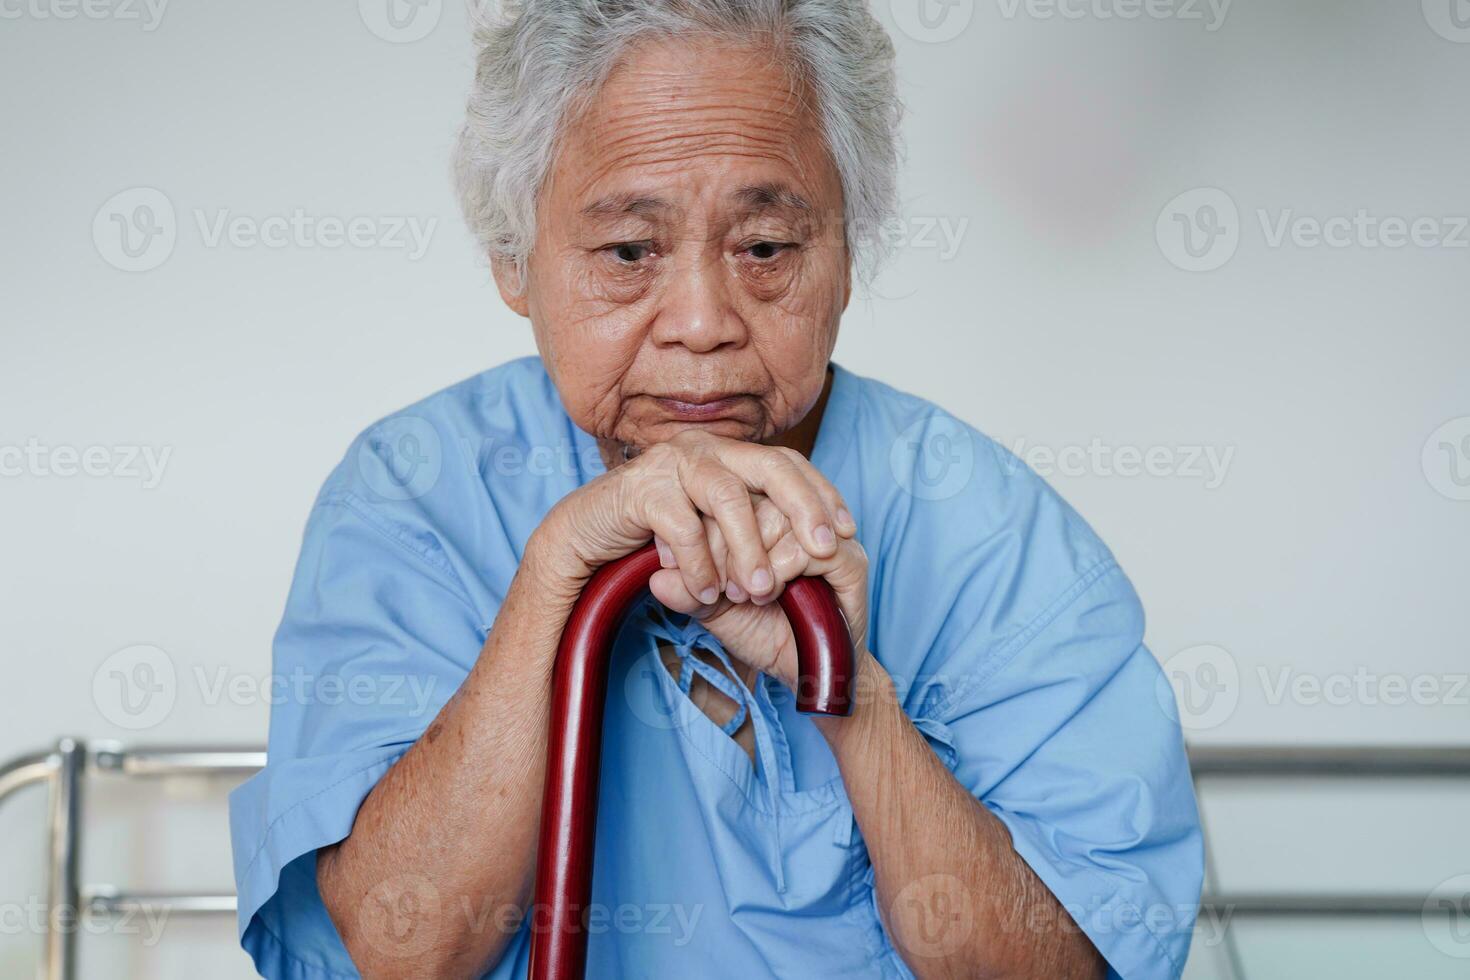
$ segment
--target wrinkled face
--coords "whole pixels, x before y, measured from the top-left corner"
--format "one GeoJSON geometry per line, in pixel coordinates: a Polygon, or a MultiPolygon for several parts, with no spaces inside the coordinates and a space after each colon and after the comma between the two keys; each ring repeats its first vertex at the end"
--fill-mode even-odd
{"type": "Polygon", "coordinates": [[[583,113],[567,121],[560,149],[537,206],[538,226],[523,292],[505,267],[495,269],[506,302],[531,319],[539,351],[574,423],[608,444],[652,445],[692,426],[734,438],[772,442],[803,419],[819,398],[849,288],[849,261],[842,234],[841,185],[807,94],[767,51],[708,40],[643,44],[630,51],[583,113]]]}

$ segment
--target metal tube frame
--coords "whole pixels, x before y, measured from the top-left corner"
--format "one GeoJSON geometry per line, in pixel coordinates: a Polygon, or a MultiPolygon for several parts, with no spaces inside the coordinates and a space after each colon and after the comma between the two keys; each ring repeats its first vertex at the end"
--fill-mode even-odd
{"type": "Polygon", "coordinates": [[[77,940],[82,924],[130,913],[155,910],[180,915],[232,913],[237,906],[233,893],[203,894],[131,893],[106,885],[83,886],[80,865],[86,779],[93,775],[113,775],[128,778],[247,776],[265,765],[265,751],[241,747],[217,748],[194,746],[125,748],[114,742],[87,742],[81,738],[64,737],[49,751],[24,755],[0,766],[0,804],[12,794],[30,785],[47,786],[46,910],[44,944],[38,975],[41,980],[75,980],[79,976],[77,940]]]}
{"type": "MultiPolygon", "coordinates": [[[[80,862],[86,778],[94,775],[141,779],[169,777],[246,777],[265,765],[266,752],[253,747],[165,746],[125,747],[115,742],[91,742],[67,736],[49,751],[27,754],[0,765],[0,802],[27,786],[45,784],[48,792],[47,927],[39,980],[77,980],[77,928],[84,921],[96,921],[131,912],[160,911],[182,915],[233,914],[237,903],[232,893],[152,893],[124,891],[109,885],[81,885],[80,862]]],[[[1194,779],[1316,777],[1330,779],[1450,779],[1470,777],[1470,747],[1402,746],[1285,747],[1281,746],[1192,746],[1189,752],[1194,779]]],[[[1201,898],[1201,911],[1238,916],[1289,917],[1417,917],[1426,913],[1425,896],[1408,893],[1255,893],[1208,892],[1201,898]]]]}

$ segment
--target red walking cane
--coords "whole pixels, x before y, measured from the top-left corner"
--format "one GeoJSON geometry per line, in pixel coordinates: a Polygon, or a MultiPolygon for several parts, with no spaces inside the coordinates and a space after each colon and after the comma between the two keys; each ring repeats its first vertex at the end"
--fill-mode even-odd
{"type": "MultiPolygon", "coordinates": [[[[550,723],[537,864],[529,973],[530,980],[579,980],[584,976],[588,938],[584,919],[591,897],[602,725],[611,650],[626,613],[644,593],[651,575],[661,566],[652,544],[597,571],[574,606],[561,639],[554,669],[550,723]]],[[[779,600],[795,636],[799,673],[797,708],[804,713],[846,717],[851,711],[850,686],[855,668],[851,636],[830,586],[820,578],[800,578],[788,584],[779,600]]]]}

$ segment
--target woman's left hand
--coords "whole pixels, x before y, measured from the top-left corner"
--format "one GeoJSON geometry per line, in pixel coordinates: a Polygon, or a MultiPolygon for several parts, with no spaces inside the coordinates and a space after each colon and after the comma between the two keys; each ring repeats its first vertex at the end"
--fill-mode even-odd
{"type": "Polygon", "coordinates": [[[861,656],[866,647],[868,558],[857,538],[839,538],[836,554],[825,559],[811,555],[801,544],[783,513],[763,494],[752,494],[757,521],[778,585],[768,594],[755,601],[727,576],[728,551],[717,522],[708,517],[703,518],[710,548],[722,581],[721,596],[712,604],[703,604],[686,589],[670,549],[655,536],[662,567],[650,578],[650,589],[656,599],[674,611],[692,615],[717,638],[730,656],[795,688],[798,674],[794,637],[783,610],[776,601],[788,582],[802,576],[821,576],[832,586],[851,633],[854,649],[861,656]]]}

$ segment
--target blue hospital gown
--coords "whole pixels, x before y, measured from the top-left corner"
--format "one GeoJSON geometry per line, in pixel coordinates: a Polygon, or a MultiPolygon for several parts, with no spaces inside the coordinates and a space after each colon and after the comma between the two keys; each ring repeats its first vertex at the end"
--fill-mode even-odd
{"type": "MultiPolygon", "coordinates": [[[[1188,951],[1202,876],[1202,846],[1195,801],[1171,694],[1143,640],[1144,616],[1130,581],[1085,522],[1011,453],[930,403],[834,366],[835,377],[812,460],[846,498],[870,561],[870,648],[896,682],[906,711],[957,780],[1007,825],[1016,848],[1123,978],[1178,977],[1188,951]]],[[[230,798],[241,939],[263,976],[280,979],[357,975],[315,887],[315,851],[348,835],[360,803],[451,697],[479,653],[532,531],[560,498],[605,470],[592,438],[571,423],[538,358],[523,358],[474,376],[374,425],[354,442],[315,500],[273,654],[284,692],[270,715],[269,764],[230,798]]],[[[742,697],[756,734],[756,761],[694,705],[658,657],[660,637],[689,661],[694,647],[719,647],[699,626],[647,602],[636,611],[614,651],[605,727],[588,976],[602,978],[911,977],[882,928],[870,862],[830,750],[782,684],[764,676],[742,697]]],[[[489,977],[524,977],[529,933],[524,923],[489,977]]],[[[496,841],[463,842],[467,857],[496,841]]]]}

